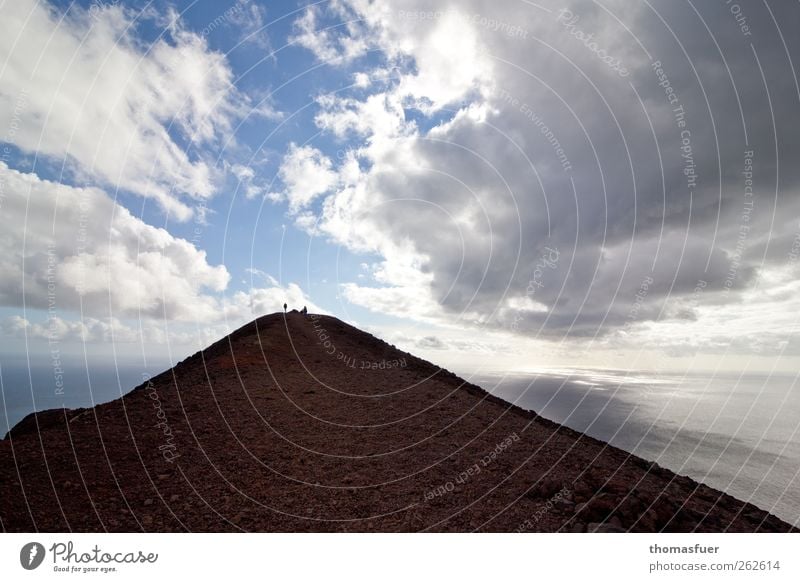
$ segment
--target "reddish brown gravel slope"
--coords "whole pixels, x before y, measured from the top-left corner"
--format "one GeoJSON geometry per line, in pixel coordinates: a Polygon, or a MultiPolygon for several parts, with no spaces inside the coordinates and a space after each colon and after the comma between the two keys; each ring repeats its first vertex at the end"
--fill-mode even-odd
{"type": "Polygon", "coordinates": [[[0,524],[5,531],[353,531],[793,531],[789,525],[762,510],[487,395],[482,389],[334,318],[293,313],[263,316],[115,401],[91,409],[46,411],[23,419],[0,443],[0,524]]]}

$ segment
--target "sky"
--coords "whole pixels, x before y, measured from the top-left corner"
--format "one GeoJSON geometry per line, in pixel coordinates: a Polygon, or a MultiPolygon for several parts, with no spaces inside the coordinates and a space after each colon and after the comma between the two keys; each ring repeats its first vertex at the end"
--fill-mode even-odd
{"type": "Polygon", "coordinates": [[[526,0],[437,2],[378,0],[186,2],[5,0],[0,6],[0,361],[175,363],[258,316],[289,307],[332,314],[443,366],[465,372],[591,367],[674,373],[698,370],[797,371],[800,294],[800,88],[795,68],[800,61],[800,4],[795,2],[587,1],[534,3],[526,0]]]}

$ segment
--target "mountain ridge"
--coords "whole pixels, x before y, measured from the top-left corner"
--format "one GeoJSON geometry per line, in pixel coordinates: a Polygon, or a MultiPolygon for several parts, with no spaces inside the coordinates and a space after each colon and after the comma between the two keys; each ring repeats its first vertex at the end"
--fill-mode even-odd
{"type": "Polygon", "coordinates": [[[291,312],[261,316],[153,378],[148,378],[121,398],[89,409],[44,411],[24,417],[0,442],[0,520],[5,531],[707,531],[797,531],[791,526],[758,508],[502,400],[449,372],[331,316],[291,312]]]}

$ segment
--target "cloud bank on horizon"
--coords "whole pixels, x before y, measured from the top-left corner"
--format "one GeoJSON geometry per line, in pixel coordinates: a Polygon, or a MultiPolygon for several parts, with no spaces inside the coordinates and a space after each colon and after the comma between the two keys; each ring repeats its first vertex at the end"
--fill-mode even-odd
{"type": "Polygon", "coordinates": [[[200,344],[260,314],[278,310],[284,301],[352,319],[423,353],[555,358],[562,350],[627,359],[644,350],[668,359],[730,353],[787,362],[799,356],[796,315],[800,310],[800,208],[798,42],[786,25],[800,17],[797,4],[578,1],[555,5],[469,0],[439,10],[422,1],[341,0],[305,5],[254,2],[150,4],[95,2],[66,6],[26,0],[4,8],[0,29],[0,138],[5,148],[0,167],[2,326],[7,338],[200,344]]]}

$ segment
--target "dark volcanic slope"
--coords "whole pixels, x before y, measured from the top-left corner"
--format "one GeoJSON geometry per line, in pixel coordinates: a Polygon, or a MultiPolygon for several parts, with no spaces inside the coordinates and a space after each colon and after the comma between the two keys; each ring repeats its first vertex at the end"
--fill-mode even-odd
{"type": "Polygon", "coordinates": [[[331,317],[308,318],[294,313],[264,316],[116,401],[87,410],[48,411],[22,420],[0,444],[0,524],[4,530],[79,531],[421,531],[585,531],[589,529],[647,531],[790,531],[792,527],[755,507],[490,397],[481,389],[331,317]]]}

